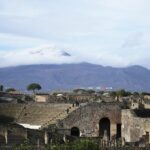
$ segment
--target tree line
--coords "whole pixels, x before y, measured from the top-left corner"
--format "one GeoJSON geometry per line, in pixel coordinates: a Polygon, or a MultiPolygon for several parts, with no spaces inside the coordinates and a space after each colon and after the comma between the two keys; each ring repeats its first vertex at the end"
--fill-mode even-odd
{"type": "MultiPolygon", "coordinates": [[[[41,90],[42,88],[40,84],[38,83],[32,83],[30,84],[26,87],[27,91],[32,91],[34,93],[37,91],[41,90]]],[[[18,91],[14,88],[8,88],[4,90],[4,86],[2,85],[0,85],[0,91],[9,92],[11,92],[18,91]]]]}
{"type": "MultiPolygon", "coordinates": [[[[111,97],[125,97],[133,95],[133,96],[137,96],[150,95],[150,93],[148,92],[135,92],[137,91],[133,92],[122,89],[119,90],[113,91],[109,91],[108,92],[111,97]]],[[[93,94],[98,93],[102,95],[103,94],[108,91],[101,91],[96,92],[95,90],[91,89],[84,89],[76,88],[78,89],[74,89],[73,92],[77,94],[93,94]]],[[[42,86],[38,83],[32,83],[28,85],[27,84],[26,90],[28,91],[32,91],[34,94],[37,90],[38,91],[42,89],[42,86]]],[[[2,85],[0,85],[0,91],[9,92],[11,92],[18,91],[14,88],[6,88],[4,91],[4,86],[2,85]]]]}

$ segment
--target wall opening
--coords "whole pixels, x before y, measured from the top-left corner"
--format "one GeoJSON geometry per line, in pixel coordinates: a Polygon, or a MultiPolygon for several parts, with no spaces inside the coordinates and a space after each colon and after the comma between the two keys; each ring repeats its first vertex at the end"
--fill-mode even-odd
{"type": "Polygon", "coordinates": [[[107,136],[109,140],[110,138],[110,120],[107,118],[102,118],[99,123],[99,136],[102,137],[107,136]],[[104,134],[105,134],[105,135],[104,136],[104,134]]]}
{"type": "Polygon", "coordinates": [[[117,124],[117,133],[116,138],[121,138],[121,124],[117,124]]]}
{"type": "Polygon", "coordinates": [[[80,136],[80,132],[79,129],[80,128],[74,127],[72,128],[71,129],[71,136],[74,136],[79,137],[80,136]]]}
{"type": "Polygon", "coordinates": [[[149,132],[146,132],[146,142],[149,143],[150,143],[150,139],[149,132]]]}

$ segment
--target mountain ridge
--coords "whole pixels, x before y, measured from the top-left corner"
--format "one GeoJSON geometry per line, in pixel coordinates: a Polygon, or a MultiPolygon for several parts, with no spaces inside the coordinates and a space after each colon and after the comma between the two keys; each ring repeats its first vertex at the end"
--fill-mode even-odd
{"type": "Polygon", "coordinates": [[[53,90],[69,90],[69,89],[85,87],[85,88],[92,87],[111,87],[115,90],[116,89],[124,89],[134,91],[149,91],[150,89],[150,70],[141,66],[137,65],[130,66],[123,68],[117,68],[109,66],[105,66],[83,62],[83,63],[61,64],[52,64],[26,65],[0,68],[0,84],[2,84],[6,87],[13,87],[17,89],[25,90],[27,85],[33,82],[38,82],[44,88],[42,89],[46,91],[53,90]]]}

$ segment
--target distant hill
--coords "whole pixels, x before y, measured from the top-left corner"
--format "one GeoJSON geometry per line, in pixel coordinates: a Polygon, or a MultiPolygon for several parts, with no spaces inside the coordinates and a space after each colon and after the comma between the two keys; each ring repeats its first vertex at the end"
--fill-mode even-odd
{"type": "Polygon", "coordinates": [[[32,82],[36,82],[41,84],[44,90],[48,91],[49,90],[62,90],[83,87],[99,87],[97,86],[106,87],[112,87],[115,89],[121,89],[123,88],[128,90],[137,91],[150,91],[150,70],[140,66],[133,66],[125,68],[104,67],[100,65],[96,65],[87,63],[81,63],[79,64],[72,64],[50,65],[31,65],[14,67],[0,68],[0,84],[2,84],[6,87],[13,87],[18,89],[25,90],[27,85],[32,82]]]}

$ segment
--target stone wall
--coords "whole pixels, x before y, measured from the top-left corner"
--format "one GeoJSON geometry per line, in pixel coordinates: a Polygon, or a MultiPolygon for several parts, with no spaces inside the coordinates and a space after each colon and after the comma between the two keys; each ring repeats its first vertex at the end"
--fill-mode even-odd
{"type": "Polygon", "coordinates": [[[8,144],[12,143],[13,144],[18,143],[22,143],[26,138],[27,140],[27,130],[24,128],[16,124],[11,124],[7,125],[9,124],[5,125],[7,124],[4,125],[0,124],[0,136],[3,137],[4,141],[1,141],[0,139],[0,143],[3,144],[8,144]]]}
{"type": "Polygon", "coordinates": [[[143,99],[142,103],[145,109],[150,109],[150,99],[143,99]]]}
{"type": "Polygon", "coordinates": [[[101,119],[104,118],[108,118],[110,121],[110,131],[111,137],[116,136],[117,128],[117,124],[121,124],[121,106],[117,103],[107,103],[101,102],[103,103],[93,102],[95,103],[90,103],[84,106],[82,106],[78,109],[71,113],[67,118],[63,120],[62,124],[64,129],[70,129],[74,127],[75,127],[79,128],[80,132],[80,136],[91,137],[98,137],[99,135],[99,124],[101,119]]]}
{"type": "Polygon", "coordinates": [[[47,102],[49,97],[48,95],[35,95],[35,101],[38,102],[47,102]]]}
{"type": "Polygon", "coordinates": [[[12,93],[4,92],[0,92],[0,99],[4,100],[2,99],[7,100],[7,98],[9,102],[9,99],[13,101],[14,100],[16,100],[21,101],[19,100],[26,101],[32,101],[33,100],[32,95],[27,94],[23,94],[19,93],[21,94],[17,93],[12,93]]]}
{"type": "MultiPolygon", "coordinates": [[[[150,133],[150,118],[145,116],[146,117],[142,116],[144,117],[138,117],[134,111],[135,110],[131,110],[127,109],[128,110],[122,110],[122,119],[121,117],[122,123],[122,136],[125,140],[127,142],[139,142],[143,136],[146,136],[146,133],[150,133]]],[[[150,141],[149,142],[150,144],[150,141]]]]}
{"type": "Polygon", "coordinates": [[[83,94],[77,95],[79,94],[64,94],[60,95],[49,95],[48,102],[53,103],[75,103],[77,100],[79,103],[92,102],[98,100],[102,99],[101,98],[100,96],[93,95],[83,94]]]}

